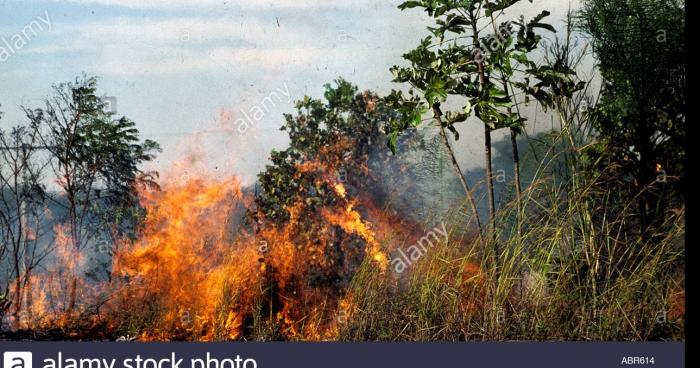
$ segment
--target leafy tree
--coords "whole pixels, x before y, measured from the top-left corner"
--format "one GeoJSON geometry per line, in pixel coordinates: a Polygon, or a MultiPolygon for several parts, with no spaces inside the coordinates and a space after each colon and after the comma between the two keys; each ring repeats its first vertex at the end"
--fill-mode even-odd
{"type": "MultiPolygon", "coordinates": [[[[515,86],[546,103],[546,98],[551,97],[546,90],[553,85],[570,79],[568,72],[550,70],[538,66],[529,59],[529,54],[538,47],[541,37],[535,31],[539,29],[554,31],[553,27],[541,21],[549,14],[546,10],[527,22],[523,19],[501,20],[503,12],[521,1],[517,0],[485,0],[453,1],[449,0],[423,0],[419,1],[407,1],[400,5],[399,9],[421,8],[435,19],[435,25],[427,28],[432,34],[423,40],[417,48],[405,54],[404,58],[411,63],[409,67],[394,66],[392,70],[396,82],[406,83],[410,86],[407,96],[400,91],[394,91],[386,100],[401,113],[391,124],[390,146],[394,147],[395,137],[406,128],[421,124],[423,115],[430,110],[438,125],[445,144],[452,157],[452,163],[459,176],[463,176],[445,133],[445,128],[453,133],[456,141],[460,138],[455,125],[465,121],[472,116],[477,117],[484,125],[485,170],[488,194],[490,234],[495,238],[495,204],[493,183],[491,134],[495,130],[507,128],[511,131],[513,155],[516,177],[516,189],[520,192],[519,159],[516,139],[523,129],[526,119],[520,114],[515,96],[515,86]],[[445,106],[459,106],[456,110],[443,111],[445,106]],[[523,81],[516,82],[517,72],[523,81]]],[[[500,254],[496,240],[494,243],[494,258],[500,254]]],[[[470,195],[470,202],[476,215],[476,205],[470,195]]],[[[463,179],[464,190],[469,194],[470,190],[463,179]]]]}
{"type": "MultiPolygon", "coordinates": [[[[48,150],[51,156],[50,165],[62,191],[53,201],[65,209],[67,214],[64,220],[69,238],[71,250],[77,255],[101,233],[105,225],[100,215],[106,213],[105,207],[114,214],[136,205],[135,185],[140,184],[153,186],[155,174],[141,171],[139,165],[154,158],[154,153],[159,150],[158,144],[149,140],[140,142],[134,122],[125,117],[118,117],[107,109],[104,101],[97,93],[97,78],[84,76],[71,83],[63,83],[53,87],[53,93],[46,99],[44,108],[31,109],[25,108],[25,112],[42,145],[48,150]]],[[[78,270],[72,270],[68,310],[73,310],[76,300],[78,270]]]]}
{"type": "MultiPolygon", "coordinates": [[[[358,93],[357,87],[339,78],[333,85],[327,84],[323,99],[304,98],[296,103],[296,114],[286,114],[282,129],[289,134],[290,146],[282,151],[273,151],[270,158],[272,162],[258,177],[259,189],[255,199],[255,206],[248,213],[260,242],[269,243],[269,253],[263,252],[261,262],[265,262],[270,300],[264,303],[272,314],[282,304],[293,302],[305,305],[335,300],[348,284],[362,262],[370,245],[360,235],[346,231],[343,226],[328,219],[323,213],[346,213],[346,209],[362,193],[370,193],[376,191],[368,174],[368,160],[376,142],[384,140],[381,129],[389,111],[375,94],[368,92],[358,93]],[[278,249],[285,249],[283,244],[277,245],[275,235],[279,231],[285,231],[285,239],[293,239],[295,247],[291,252],[299,252],[291,257],[292,267],[304,269],[282,284],[276,274],[285,270],[277,268],[279,260],[266,258],[275,256],[278,249]],[[346,190],[345,194],[340,188],[341,184],[346,190]]],[[[293,308],[295,313],[307,313],[305,307],[293,308]]]]}
{"type": "Polygon", "coordinates": [[[283,151],[273,151],[271,155],[272,165],[267,166],[265,171],[258,176],[261,192],[257,197],[256,202],[258,208],[265,218],[275,221],[285,221],[289,219],[288,209],[294,204],[305,203],[309,211],[314,212],[320,206],[332,204],[337,200],[337,194],[329,185],[327,180],[323,180],[317,175],[343,175],[339,179],[357,190],[368,183],[359,174],[366,172],[367,158],[373,145],[381,136],[382,123],[388,120],[390,110],[381,104],[379,97],[370,92],[358,93],[357,87],[342,79],[337,79],[334,86],[326,84],[325,101],[313,99],[308,96],[296,103],[297,115],[285,114],[285,123],[281,129],[288,132],[290,143],[289,148],[283,151]],[[313,161],[322,162],[326,170],[324,173],[301,170],[300,165],[313,161]]]}
{"type": "Polygon", "coordinates": [[[679,0],[586,0],[579,18],[581,28],[590,38],[604,84],[599,102],[591,114],[600,142],[587,151],[600,170],[609,170],[607,175],[615,185],[610,191],[624,194],[621,206],[633,199],[639,206],[640,228],[644,231],[650,225],[662,222],[665,209],[679,204],[684,196],[685,144],[685,4],[679,0]]]}

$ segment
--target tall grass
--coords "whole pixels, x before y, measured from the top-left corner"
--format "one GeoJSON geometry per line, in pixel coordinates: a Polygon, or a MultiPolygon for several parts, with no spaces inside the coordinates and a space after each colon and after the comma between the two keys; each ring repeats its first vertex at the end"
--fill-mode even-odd
{"type": "MultiPolygon", "coordinates": [[[[368,268],[359,273],[348,291],[354,307],[351,317],[340,329],[339,338],[343,340],[626,340],[682,340],[685,333],[684,318],[685,208],[678,207],[666,214],[661,225],[650,229],[641,229],[634,200],[617,192],[605,171],[589,171],[584,152],[595,140],[587,106],[594,105],[590,96],[591,79],[584,88],[572,97],[559,97],[549,116],[559,123],[557,129],[537,137],[528,137],[531,156],[529,186],[521,193],[520,206],[515,198],[502,205],[496,216],[495,225],[497,248],[490,244],[472,248],[464,237],[463,205],[452,212],[449,241],[436,247],[402,275],[386,277],[368,268]],[[489,260],[498,259],[496,268],[489,260]],[[492,249],[501,249],[495,256],[492,249]]],[[[544,62],[566,64],[575,70],[587,56],[587,50],[576,43],[570,29],[564,40],[551,42],[544,62]]]]}
{"type": "MultiPolygon", "coordinates": [[[[366,266],[356,276],[348,292],[354,308],[339,334],[341,340],[643,340],[683,339],[684,334],[683,298],[684,230],[684,208],[669,215],[663,228],[652,234],[636,234],[629,231],[634,215],[628,207],[615,214],[606,207],[606,193],[601,193],[596,177],[581,177],[568,183],[562,183],[541,174],[522,195],[522,215],[515,217],[518,205],[513,201],[501,209],[497,218],[498,241],[503,252],[498,255],[500,276],[484,260],[490,259],[489,248],[479,249],[464,246],[462,238],[451,236],[449,241],[434,248],[408,271],[398,277],[382,275],[366,266]]],[[[452,234],[460,232],[460,221],[453,221],[452,234]]]]}

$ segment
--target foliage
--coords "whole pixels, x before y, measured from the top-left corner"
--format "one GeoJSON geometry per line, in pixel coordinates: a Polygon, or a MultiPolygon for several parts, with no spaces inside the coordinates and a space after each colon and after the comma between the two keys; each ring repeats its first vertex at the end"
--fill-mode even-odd
{"type": "MultiPolygon", "coordinates": [[[[255,238],[236,233],[241,242],[231,252],[265,275],[260,283],[248,282],[256,291],[254,301],[246,301],[226,286],[215,296],[213,324],[226,325],[240,317],[242,335],[214,334],[215,339],[273,340],[291,336],[319,339],[318,326],[330,326],[330,338],[351,340],[683,340],[685,331],[685,218],[684,195],[685,125],[684,6],[677,0],[585,0],[578,26],[590,37],[604,84],[598,105],[581,108],[590,86],[575,73],[584,52],[569,42],[571,27],[564,44],[544,49],[542,31],[553,32],[555,28],[543,22],[549,13],[501,22],[502,13],[522,0],[414,0],[401,3],[400,10],[422,8],[434,21],[418,47],[403,56],[409,65],[392,67],[395,81],[408,87],[382,98],[340,79],[326,86],[323,100],[306,97],[296,103],[296,114],[285,114],[282,129],[289,134],[289,148],[271,153],[271,162],[259,176],[259,190],[248,213],[254,222],[255,238]],[[488,190],[493,198],[490,134],[495,129],[510,129],[516,172],[520,172],[516,136],[524,132],[526,120],[519,107],[532,98],[560,123],[559,129],[527,137],[531,149],[522,156],[528,187],[496,211],[490,198],[492,249],[469,232],[468,212],[460,204],[440,220],[447,224],[448,236],[400,274],[383,271],[361,249],[370,241],[345,228],[357,226],[381,237],[383,251],[404,245],[429,220],[413,221],[371,197],[363,209],[364,199],[401,175],[411,181],[411,169],[439,182],[444,157],[450,155],[457,172],[464,180],[445,130],[459,139],[457,125],[475,117],[484,125],[488,190]],[[442,133],[439,139],[418,142],[420,153],[407,159],[413,166],[380,178],[372,176],[377,143],[385,141],[395,154],[430,112],[442,133]],[[240,253],[251,241],[270,238],[272,246],[240,253]],[[333,215],[348,213],[356,216],[331,223],[333,215]],[[266,277],[275,273],[290,272],[288,279],[266,277]],[[544,50],[544,62],[531,59],[544,50]],[[367,226],[372,219],[380,219],[374,229],[367,226]]],[[[49,150],[50,163],[64,193],[48,194],[28,166],[13,173],[32,185],[13,186],[4,178],[2,200],[14,188],[14,205],[45,197],[66,206],[73,245],[77,250],[89,243],[92,232],[103,224],[129,230],[139,215],[134,188],[139,183],[155,188],[155,173],[142,172],[139,166],[152,159],[159,146],[151,141],[140,142],[134,122],[105,111],[93,77],[56,86],[43,109],[25,110],[32,125],[9,133],[18,148],[40,143],[49,150]]],[[[133,334],[153,331],[158,324],[159,304],[147,302],[141,310],[132,307],[128,298],[116,310],[125,314],[117,329],[133,334]]],[[[6,285],[0,285],[0,317],[17,299],[6,285]]],[[[419,202],[410,186],[401,182],[399,188],[411,206],[419,202]]],[[[1,236],[0,260],[19,249],[1,236]]],[[[3,209],[0,219],[11,228],[19,222],[3,209]]],[[[185,330],[169,338],[195,338],[185,330]]],[[[12,270],[16,281],[22,277],[17,266],[12,270]]]]}
{"type": "Polygon", "coordinates": [[[361,184],[363,180],[353,180],[366,172],[367,158],[373,143],[381,136],[382,122],[387,120],[388,109],[381,104],[377,96],[370,92],[358,93],[357,87],[342,79],[338,79],[334,85],[326,85],[325,101],[305,97],[296,103],[297,115],[285,114],[285,123],[281,129],[288,132],[290,143],[289,148],[283,151],[273,151],[271,155],[272,165],[268,165],[265,171],[259,175],[260,193],[256,199],[258,210],[268,219],[276,221],[285,221],[289,219],[288,208],[294,204],[305,203],[307,209],[312,212],[322,206],[334,203],[338,198],[333,188],[329,185],[328,180],[321,180],[323,175],[331,175],[345,184],[361,184]],[[300,166],[322,161],[326,169],[322,172],[310,170],[304,171],[300,166]]]}
{"type": "MultiPolygon", "coordinates": [[[[535,32],[537,28],[554,31],[552,26],[541,21],[549,14],[546,10],[527,22],[523,19],[513,19],[499,23],[497,18],[502,12],[520,1],[426,1],[405,1],[399,9],[422,8],[435,20],[436,26],[428,28],[432,35],[425,38],[417,48],[405,54],[403,58],[410,62],[410,67],[393,66],[394,81],[411,85],[406,97],[402,91],[394,91],[386,99],[403,114],[393,121],[390,133],[394,136],[407,128],[421,123],[421,116],[426,112],[448,101],[450,96],[459,98],[459,109],[446,111],[443,125],[459,139],[455,124],[466,121],[472,115],[477,117],[491,130],[510,128],[521,132],[526,120],[519,112],[507,109],[514,106],[511,78],[519,71],[526,77],[526,82],[517,84],[545,104],[555,91],[547,92],[546,88],[563,83],[570,83],[570,71],[538,66],[531,60],[529,54],[537,48],[542,37],[535,32]],[[536,79],[536,85],[529,86],[529,78],[536,79]],[[486,29],[492,29],[490,34],[486,29]]],[[[390,140],[389,145],[395,150],[395,144],[390,140]]]]}
{"type": "Polygon", "coordinates": [[[118,225],[123,212],[133,210],[137,203],[135,185],[142,184],[154,189],[156,172],[142,172],[138,166],[153,159],[154,153],[160,150],[159,144],[150,140],[140,142],[135,123],[124,116],[118,117],[112,112],[107,110],[105,101],[97,95],[97,78],[84,76],[71,83],[64,83],[54,86],[52,95],[46,99],[44,108],[24,109],[31,126],[37,131],[42,144],[52,155],[51,165],[67,200],[67,208],[74,221],[84,222],[88,225],[95,220],[94,215],[98,215],[99,204],[105,204],[109,209],[100,213],[108,216],[112,224],[118,225]]]}
{"type": "MultiPolygon", "coordinates": [[[[65,314],[71,316],[77,306],[79,291],[79,282],[84,274],[92,277],[109,272],[102,263],[81,265],[74,261],[90,253],[83,253],[88,245],[105,242],[104,237],[120,238],[133,233],[143,215],[138,209],[136,186],[141,184],[153,188],[156,174],[141,171],[138,166],[153,159],[160,146],[149,140],[140,143],[135,123],[125,117],[119,117],[107,110],[105,101],[97,93],[97,78],[84,76],[74,81],[53,86],[52,92],[46,99],[43,108],[24,108],[30,127],[37,139],[38,147],[49,152],[49,163],[61,191],[51,191],[50,201],[64,210],[56,224],[55,244],[62,246],[63,264],[57,265],[68,275],[65,293],[65,314]]],[[[104,245],[97,247],[95,258],[108,258],[110,249],[104,245]]]]}
{"type": "Polygon", "coordinates": [[[624,194],[620,200],[637,202],[642,225],[661,224],[667,208],[677,206],[684,196],[685,146],[685,11],[683,2],[675,0],[586,0],[579,21],[580,28],[590,37],[604,84],[600,100],[591,113],[599,142],[588,150],[591,160],[598,163],[597,170],[612,168],[607,174],[611,184],[610,190],[624,194]]]}

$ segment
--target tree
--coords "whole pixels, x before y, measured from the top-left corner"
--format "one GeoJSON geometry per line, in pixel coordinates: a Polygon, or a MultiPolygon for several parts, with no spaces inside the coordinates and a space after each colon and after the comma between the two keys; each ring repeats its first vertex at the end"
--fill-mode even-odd
{"type": "MultiPolygon", "coordinates": [[[[112,210],[135,205],[136,199],[134,189],[137,184],[153,185],[154,173],[140,171],[139,165],[154,158],[154,153],[159,150],[158,144],[149,140],[140,142],[134,122],[125,117],[118,117],[106,109],[104,100],[97,95],[97,78],[84,76],[71,83],[63,83],[53,87],[53,93],[46,99],[44,108],[31,109],[23,108],[39,140],[51,154],[50,166],[62,191],[51,199],[67,211],[63,221],[70,251],[76,260],[88,244],[95,241],[105,225],[101,220],[100,214],[106,205],[112,210]]],[[[76,303],[79,272],[72,264],[70,271],[68,312],[72,311],[76,303]]]]}
{"type": "Polygon", "coordinates": [[[256,237],[265,251],[260,252],[266,275],[265,280],[270,300],[265,302],[266,314],[284,310],[294,314],[292,320],[316,312],[308,310],[308,305],[321,305],[332,310],[364,260],[384,262],[383,254],[354,206],[380,190],[371,174],[369,157],[378,142],[385,141],[381,129],[390,111],[373,92],[358,92],[357,87],[342,79],[337,79],[333,85],[327,84],[323,99],[314,99],[307,96],[296,103],[296,114],[285,114],[285,122],[281,129],[288,133],[290,144],[286,150],[271,152],[271,163],[258,177],[259,189],[256,193],[255,206],[249,210],[248,218],[252,220],[256,237]],[[290,274],[290,269],[297,270],[290,274]]]}
{"type": "Polygon", "coordinates": [[[604,84],[599,102],[591,112],[599,143],[587,151],[599,170],[609,170],[607,175],[618,188],[611,188],[612,192],[623,193],[622,202],[636,201],[639,209],[640,229],[645,232],[649,227],[663,222],[663,215],[666,209],[682,202],[685,190],[684,176],[685,164],[685,4],[679,0],[586,0],[579,17],[579,26],[590,38],[604,84]]]}
{"type": "Polygon", "coordinates": [[[8,132],[0,130],[0,269],[3,273],[0,283],[0,294],[4,302],[0,299],[0,317],[11,307],[14,328],[20,328],[27,315],[24,306],[24,300],[30,297],[24,292],[33,272],[51,251],[51,247],[42,245],[40,241],[47,229],[42,219],[45,195],[45,189],[40,179],[45,166],[45,160],[38,157],[36,148],[37,136],[32,130],[18,125],[8,132]]]}
{"type": "MultiPolygon", "coordinates": [[[[301,202],[307,203],[310,211],[315,211],[318,207],[332,203],[338,197],[326,181],[321,181],[311,172],[301,172],[299,165],[313,161],[323,162],[330,174],[337,175],[341,172],[358,174],[366,171],[367,157],[372,147],[372,143],[380,139],[382,124],[389,119],[390,110],[382,104],[378,96],[370,92],[358,93],[358,88],[345,80],[337,79],[334,85],[326,84],[325,101],[313,99],[307,96],[296,103],[297,115],[285,114],[285,123],[281,129],[288,132],[290,143],[289,148],[283,151],[273,151],[271,155],[272,165],[267,166],[265,171],[259,175],[261,192],[256,201],[257,207],[268,220],[285,221],[289,219],[288,207],[301,202]]],[[[359,180],[359,175],[350,175],[342,181],[355,187],[367,185],[367,181],[359,180]]]]}
{"type": "MultiPolygon", "coordinates": [[[[544,85],[565,77],[567,75],[550,73],[547,81],[538,80],[542,71],[528,56],[539,44],[541,36],[535,33],[536,28],[554,31],[553,27],[541,21],[549,14],[546,10],[528,22],[522,19],[501,20],[503,12],[520,1],[516,0],[491,1],[487,0],[455,1],[407,1],[400,5],[399,9],[422,8],[435,20],[435,25],[427,29],[432,33],[416,48],[403,56],[410,63],[410,67],[393,66],[394,81],[410,85],[408,97],[399,91],[393,91],[389,98],[390,103],[403,113],[392,124],[392,138],[408,127],[420,124],[424,113],[431,111],[440,129],[444,142],[451,154],[453,164],[458,175],[463,176],[444,133],[446,128],[454,134],[455,140],[460,139],[455,125],[474,115],[484,124],[485,173],[487,186],[489,213],[488,227],[494,248],[494,268],[500,252],[495,231],[495,202],[493,184],[491,135],[494,130],[506,128],[511,130],[514,167],[517,178],[516,187],[519,192],[519,158],[516,139],[522,130],[526,121],[517,108],[515,85],[522,89],[530,88],[528,79],[516,85],[512,80],[518,72],[521,79],[531,76],[544,85]],[[457,110],[443,111],[444,106],[460,106],[457,110]]],[[[474,201],[470,198],[471,206],[475,209],[474,201]]],[[[469,188],[463,183],[465,190],[469,194],[469,188]]]]}

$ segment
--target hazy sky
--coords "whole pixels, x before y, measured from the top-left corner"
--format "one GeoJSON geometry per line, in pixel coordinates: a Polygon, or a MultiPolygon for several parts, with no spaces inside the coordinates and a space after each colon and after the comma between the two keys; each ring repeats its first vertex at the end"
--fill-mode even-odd
{"type": "MultiPolygon", "coordinates": [[[[52,84],[71,80],[84,72],[101,77],[100,94],[117,97],[117,111],[135,121],[143,136],[160,142],[164,150],[155,166],[162,169],[181,156],[185,146],[180,142],[196,133],[208,161],[213,165],[226,161],[248,182],[262,169],[272,148],[284,148],[287,136],[279,130],[283,112],[292,112],[292,102],[306,94],[320,98],[323,84],[341,76],[366,89],[384,92],[399,87],[391,83],[390,66],[401,62],[401,55],[416,46],[427,33],[428,19],[418,10],[400,12],[397,7],[399,0],[199,0],[102,0],[38,1],[0,0],[0,110],[5,112],[0,127],[5,128],[24,121],[18,106],[38,107],[52,84]],[[247,114],[250,127],[242,134],[237,127],[247,114]]],[[[550,23],[563,18],[570,0],[534,0],[511,12],[514,19],[522,12],[527,16],[546,8],[553,13],[550,23]]],[[[474,138],[474,152],[462,149],[467,168],[479,165],[480,145],[476,125],[465,125],[465,141],[474,138]]]]}

